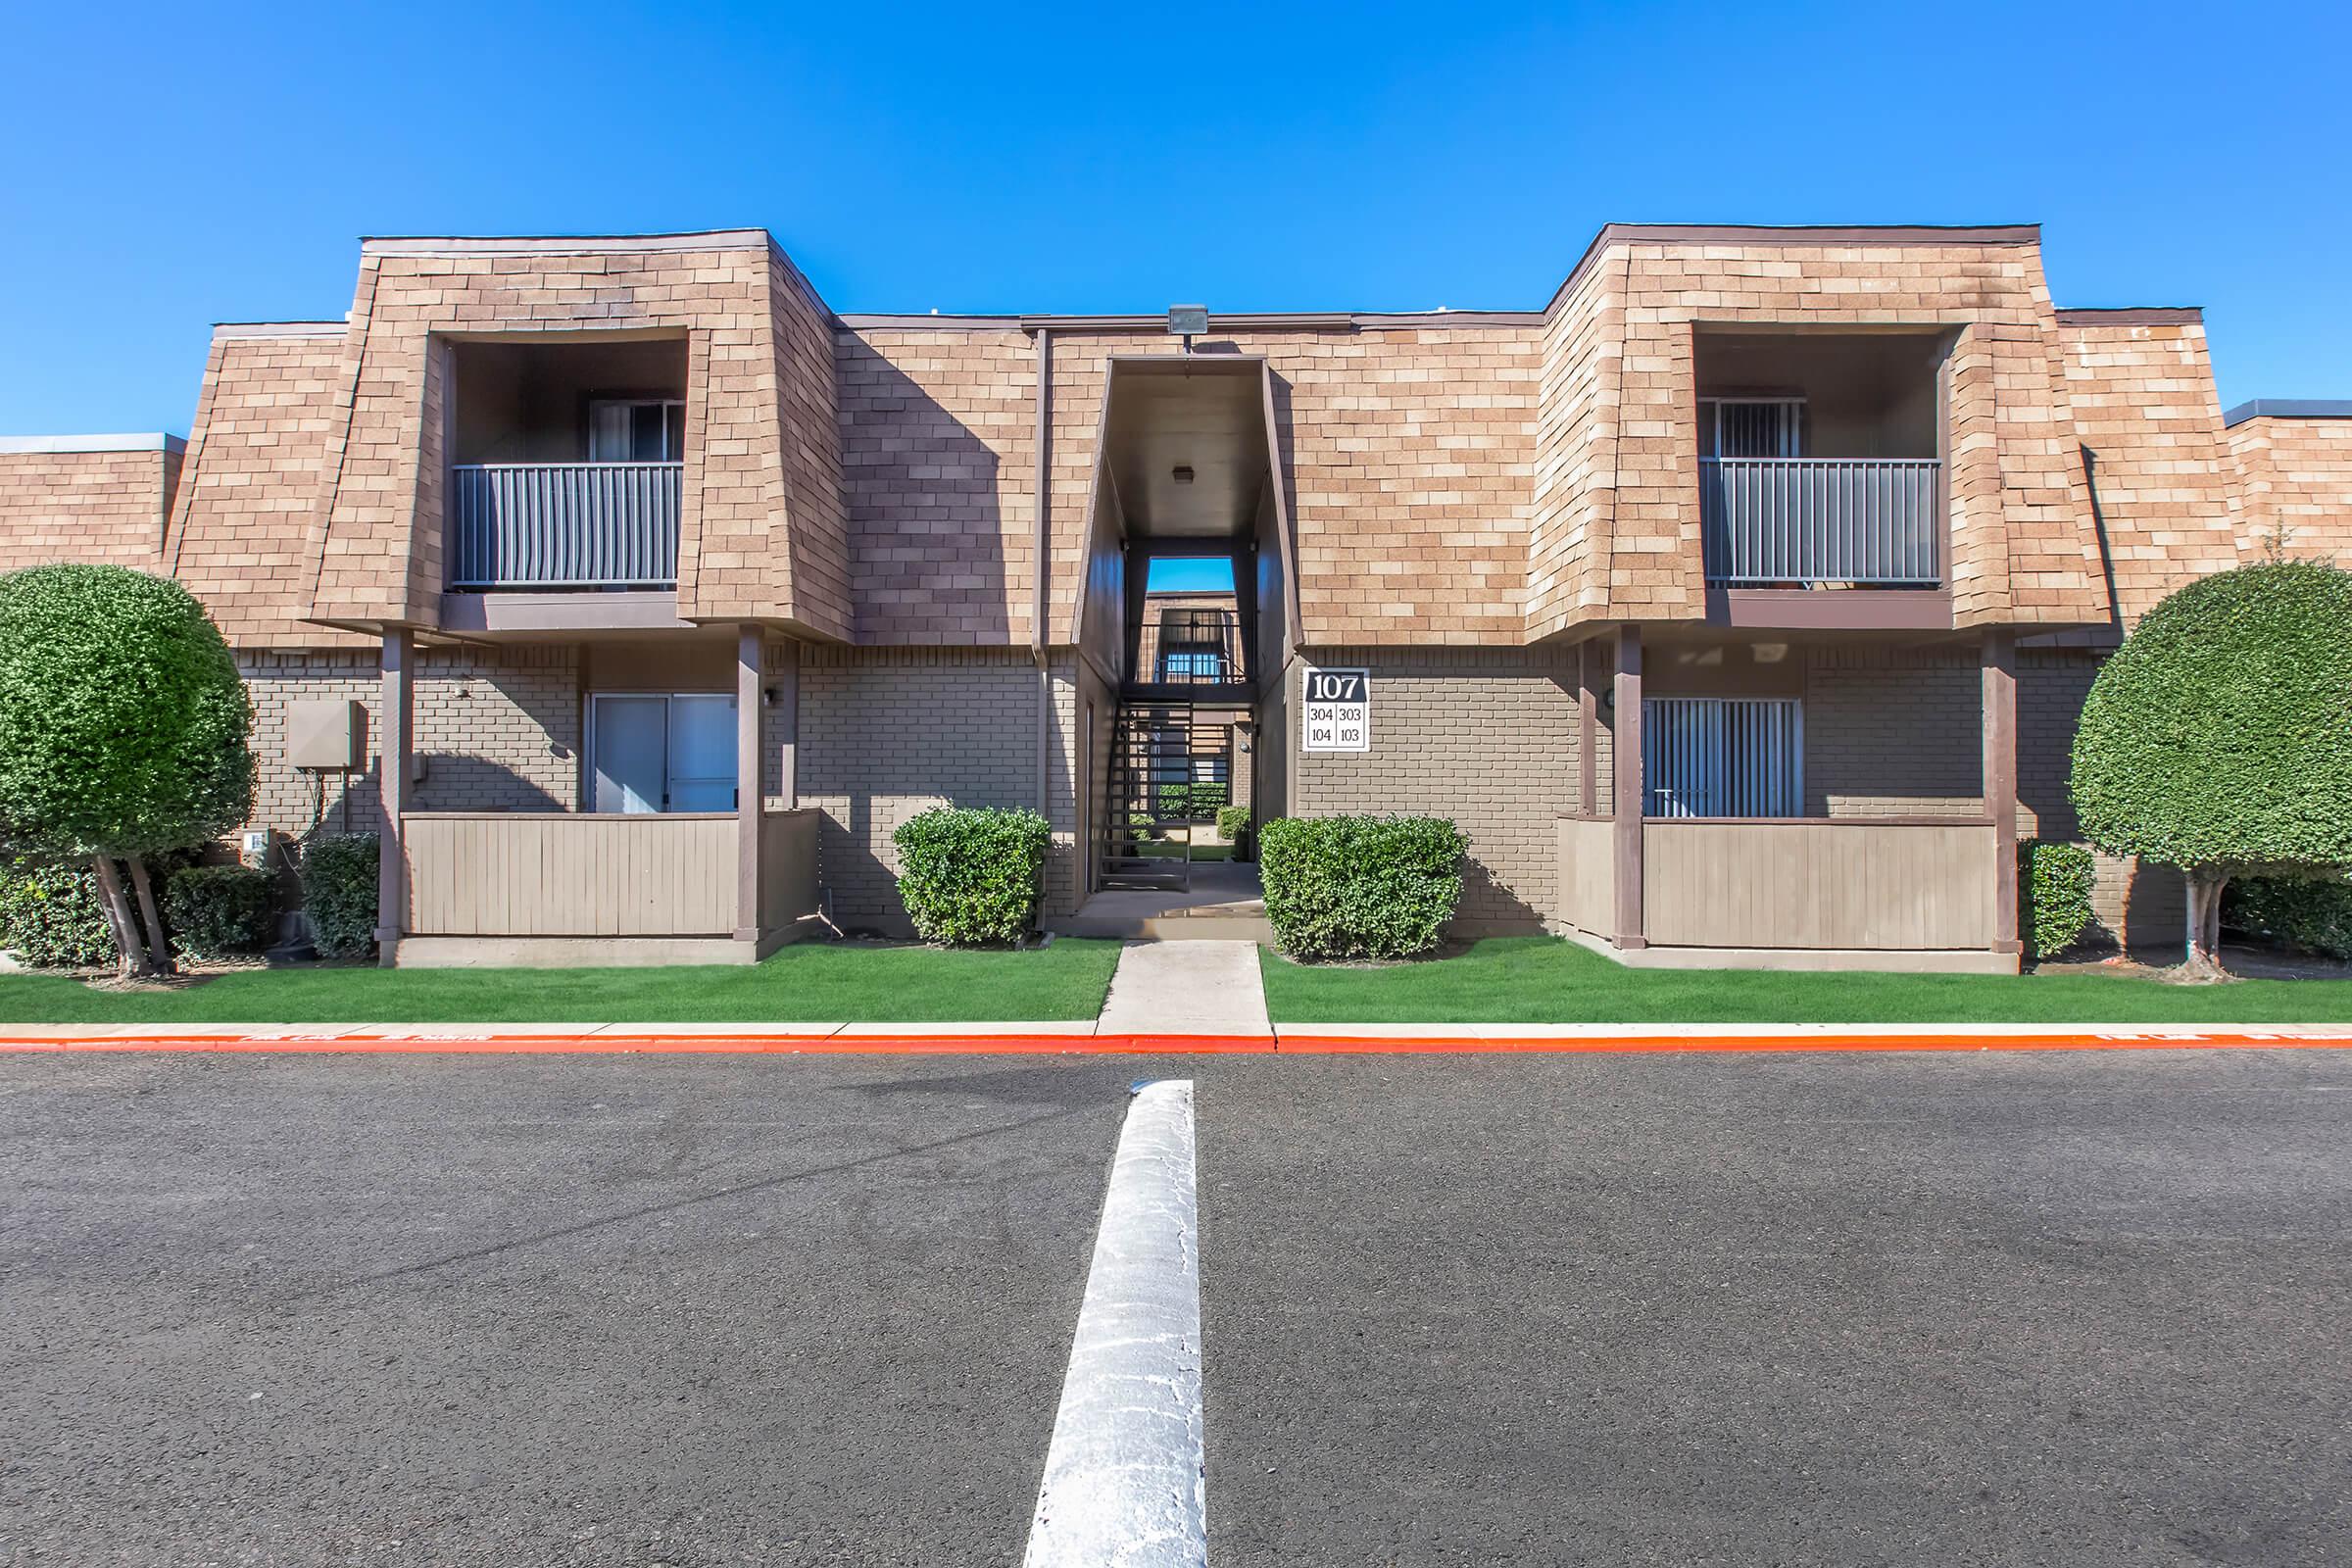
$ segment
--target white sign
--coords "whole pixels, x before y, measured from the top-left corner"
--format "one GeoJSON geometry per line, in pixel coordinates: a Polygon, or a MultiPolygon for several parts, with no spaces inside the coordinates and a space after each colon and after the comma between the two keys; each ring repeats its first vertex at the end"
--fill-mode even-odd
{"type": "Polygon", "coordinates": [[[1370,690],[1367,670],[1325,670],[1303,667],[1303,715],[1300,744],[1302,752],[1368,752],[1370,748],[1370,690]]]}

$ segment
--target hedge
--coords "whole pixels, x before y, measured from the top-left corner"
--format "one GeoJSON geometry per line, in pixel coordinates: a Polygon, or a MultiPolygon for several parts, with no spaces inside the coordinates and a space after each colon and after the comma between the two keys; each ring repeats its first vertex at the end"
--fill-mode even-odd
{"type": "Polygon", "coordinates": [[[2352,960],[2352,880],[2285,877],[2250,877],[2231,882],[2225,895],[2225,921],[2235,928],[2270,937],[2292,947],[2338,959],[2352,960]]]}
{"type": "Polygon", "coordinates": [[[364,956],[372,949],[377,918],[379,876],[379,840],[374,833],[321,833],[313,836],[304,847],[299,875],[316,949],[322,956],[343,957],[364,956]]]}
{"type": "Polygon", "coordinates": [[[200,959],[260,951],[271,935],[272,880],[268,872],[238,864],[192,866],[173,872],[165,884],[163,914],[175,955],[200,959]]]}
{"type": "Polygon", "coordinates": [[[2082,844],[2030,838],[2019,843],[2019,890],[2021,924],[2031,958],[2039,959],[2055,956],[2078,942],[2093,923],[2093,853],[2082,844]]]}
{"type": "Polygon", "coordinates": [[[1268,916],[1283,951],[1301,959],[1402,957],[1434,949],[1458,904],[1466,840],[1451,820],[1431,817],[1356,816],[1268,820],[1257,827],[1257,852],[1268,916]]]}
{"type": "Polygon", "coordinates": [[[1219,836],[1229,842],[1238,843],[1249,825],[1250,813],[1249,807],[1229,805],[1218,808],[1216,815],[1216,826],[1219,836]]]}
{"type": "Polygon", "coordinates": [[[1031,809],[939,808],[922,812],[902,824],[892,836],[901,861],[897,886],[918,935],[927,941],[958,947],[1016,942],[1033,929],[1050,837],[1047,818],[1031,809]]]}

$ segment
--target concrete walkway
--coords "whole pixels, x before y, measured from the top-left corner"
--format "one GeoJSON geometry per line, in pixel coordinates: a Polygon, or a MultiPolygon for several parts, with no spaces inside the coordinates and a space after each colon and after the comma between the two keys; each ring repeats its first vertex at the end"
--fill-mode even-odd
{"type": "Polygon", "coordinates": [[[1098,1027],[1099,1033],[1244,1036],[1270,1036],[1272,1032],[1264,996],[1257,944],[1248,941],[1194,940],[1130,943],[1123,949],[1098,1027]]]}

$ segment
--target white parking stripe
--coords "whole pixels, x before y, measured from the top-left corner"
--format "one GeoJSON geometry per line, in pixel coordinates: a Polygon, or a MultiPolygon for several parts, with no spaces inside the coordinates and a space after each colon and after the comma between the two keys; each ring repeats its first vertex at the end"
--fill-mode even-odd
{"type": "Polygon", "coordinates": [[[1024,1560],[1026,1568],[1200,1568],[1206,1560],[1201,1365],[1193,1083],[1184,1080],[1152,1082],[1135,1095],[1117,1147],[1073,1346],[1024,1560]]]}

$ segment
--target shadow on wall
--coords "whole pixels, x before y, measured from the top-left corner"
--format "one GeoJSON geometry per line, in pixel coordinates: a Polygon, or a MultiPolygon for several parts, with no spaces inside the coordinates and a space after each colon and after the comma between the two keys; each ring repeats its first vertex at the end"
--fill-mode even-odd
{"type": "Polygon", "coordinates": [[[1542,934],[1547,929],[1544,916],[1497,878],[1494,868],[1474,856],[1465,857],[1462,872],[1463,888],[1455,918],[1449,923],[1448,933],[1458,937],[1472,937],[1542,934]]]}
{"type": "MultiPolygon", "coordinates": [[[[836,350],[852,597],[859,640],[878,642],[1005,643],[1011,636],[1009,606],[1017,589],[1008,579],[998,451],[861,338],[844,333],[836,350]]],[[[1000,434],[1007,440],[1026,435],[1028,415],[1011,414],[1000,434]]]]}
{"type": "MultiPolygon", "coordinates": [[[[433,752],[416,754],[422,777],[412,771],[411,808],[418,810],[466,810],[534,812],[568,811],[577,808],[576,799],[560,798],[541,781],[533,780],[493,760],[462,754],[433,752]]],[[[571,748],[551,741],[547,748],[552,759],[576,762],[576,754],[571,748]]]]}

